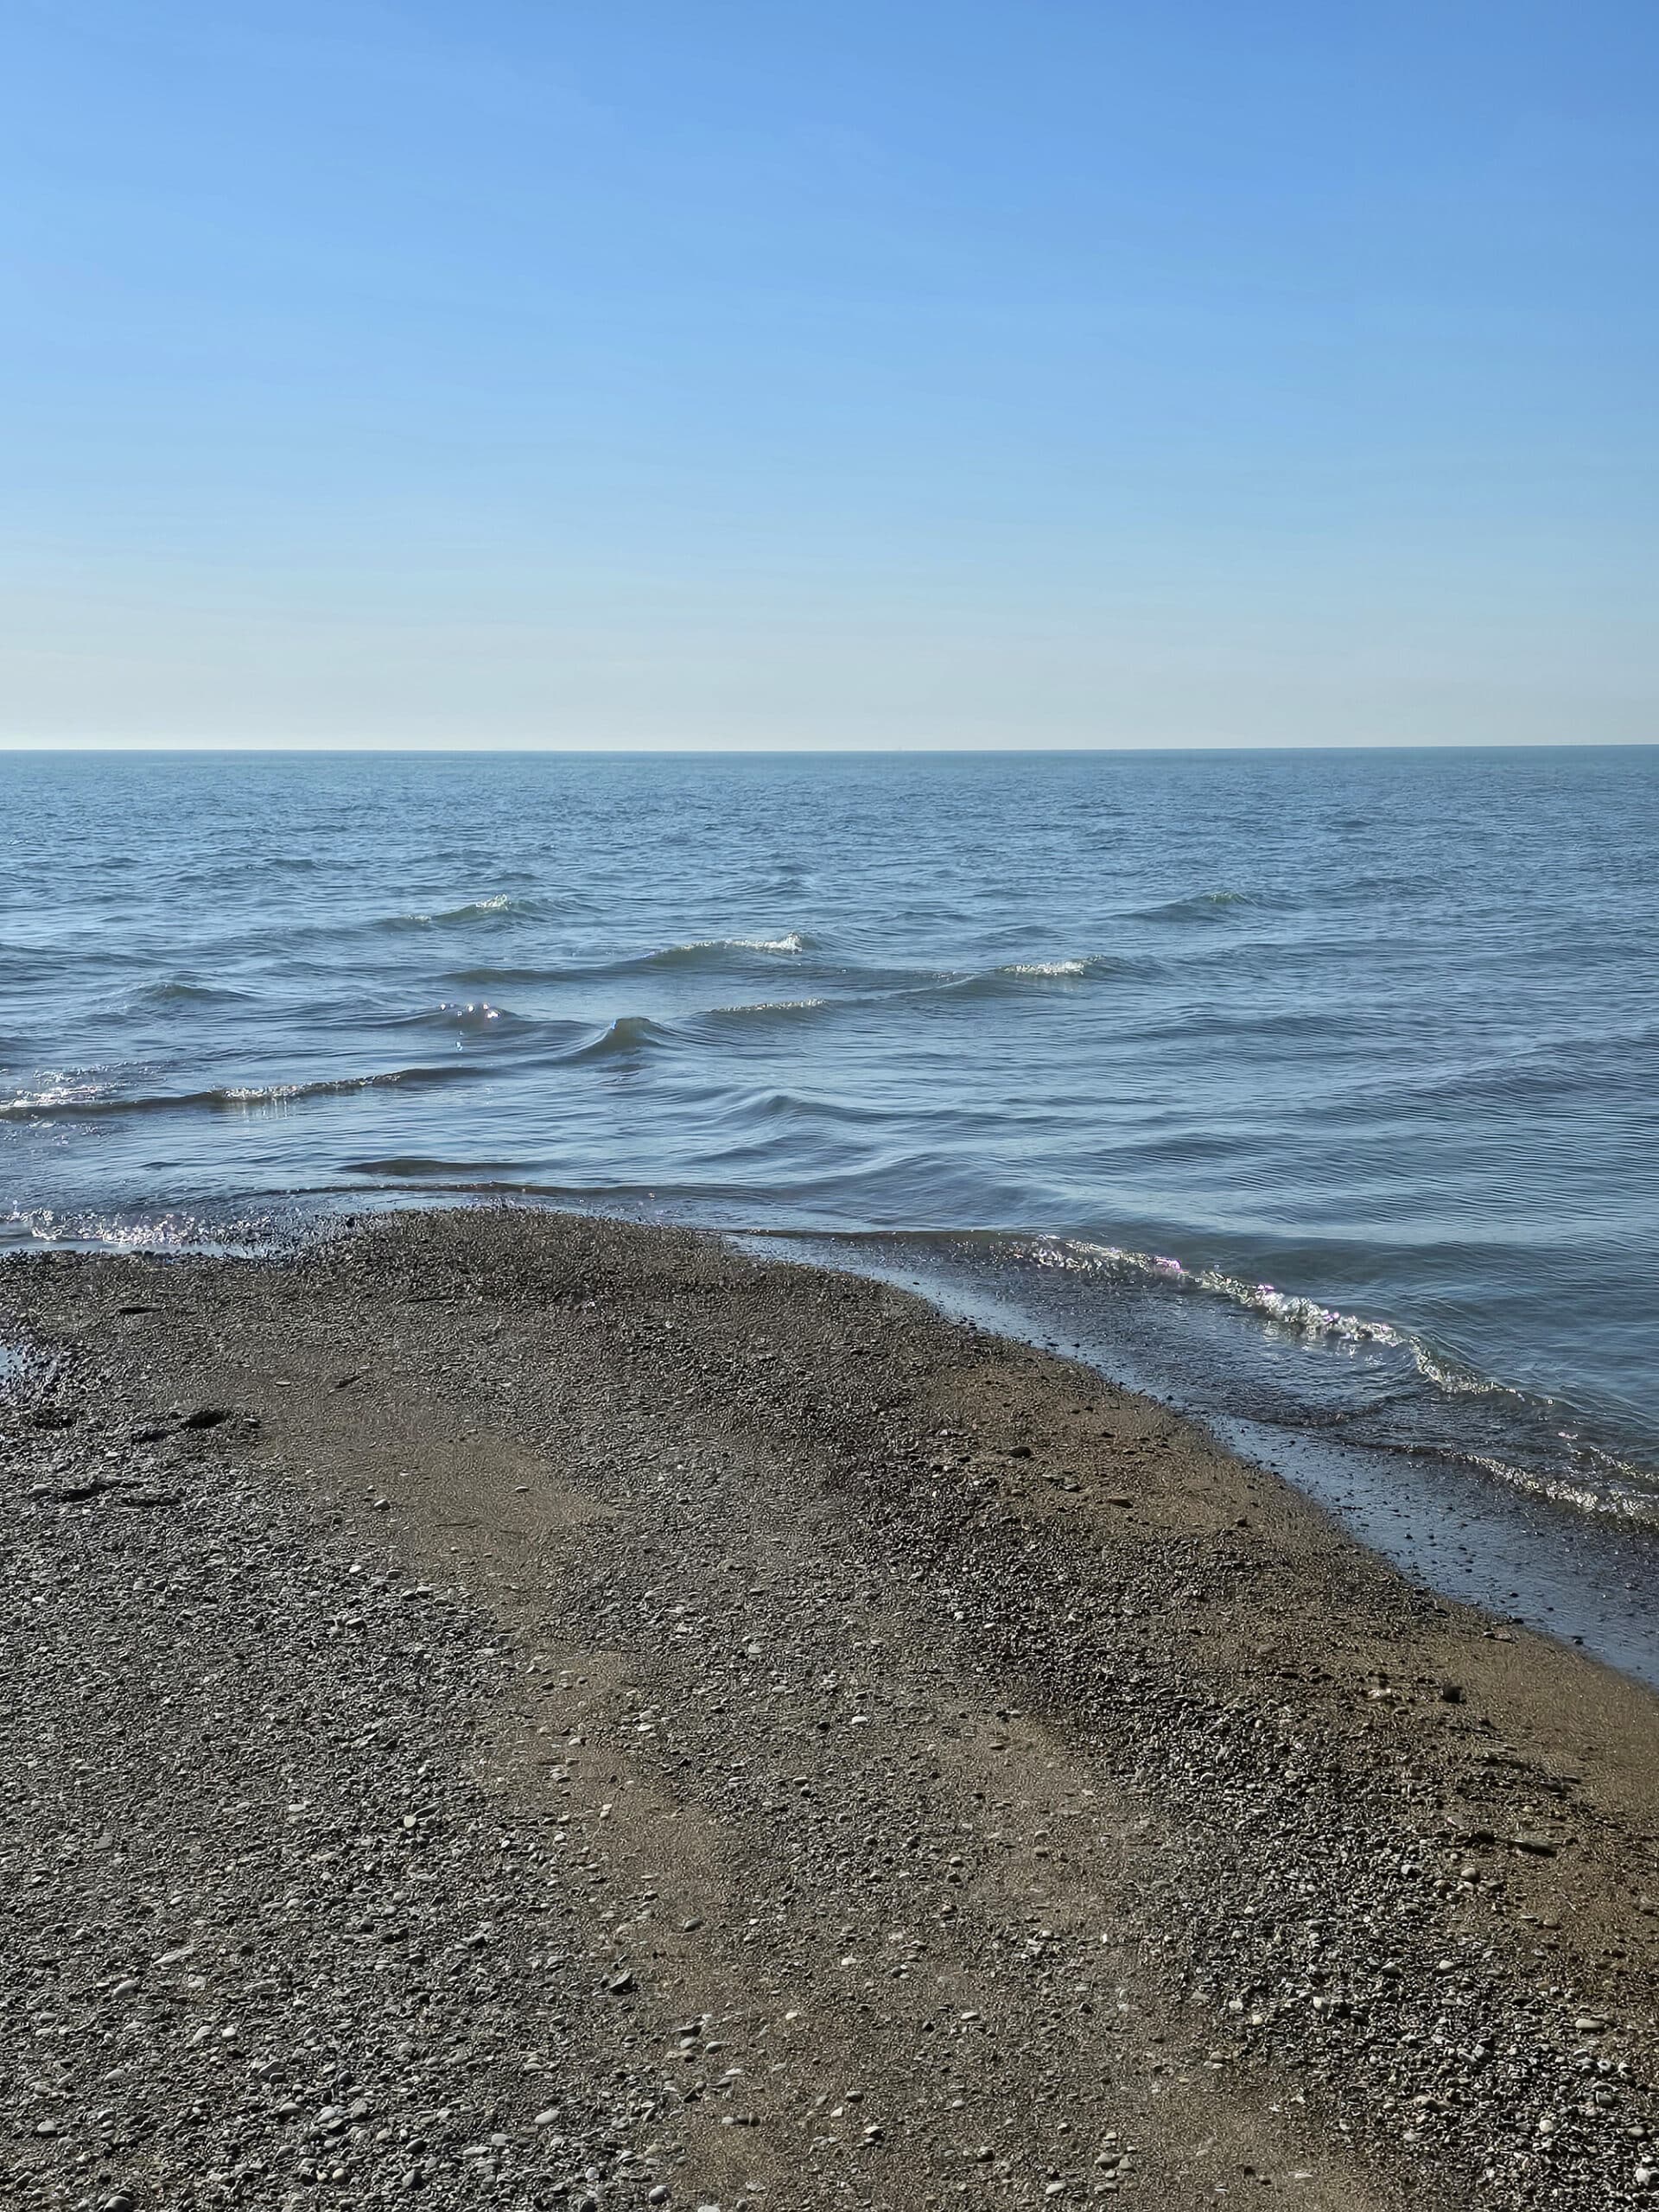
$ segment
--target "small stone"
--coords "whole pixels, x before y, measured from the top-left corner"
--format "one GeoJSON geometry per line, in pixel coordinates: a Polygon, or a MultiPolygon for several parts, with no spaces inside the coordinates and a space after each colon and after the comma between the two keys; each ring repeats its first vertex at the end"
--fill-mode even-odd
{"type": "Polygon", "coordinates": [[[631,1970],[625,1969],[610,1980],[606,1985],[608,1993],[619,1995],[632,1992],[636,1986],[635,1976],[631,1970]]]}
{"type": "Polygon", "coordinates": [[[95,1475],[44,1493],[51,1496],[56,1502],[66,1503],[85,1502],[99,1495],[108,1486],[100,1477],[95,1475]]]}

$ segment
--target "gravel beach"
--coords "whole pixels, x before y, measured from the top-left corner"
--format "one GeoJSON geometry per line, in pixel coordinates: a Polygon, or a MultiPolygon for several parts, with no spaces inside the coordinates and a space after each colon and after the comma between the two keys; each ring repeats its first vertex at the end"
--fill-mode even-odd
{"type": "Polygon", "coordinates": [[[6,1568],[0,1736],[0,2159],[8,2204],[140,2212],[212,2205],[893,2208],[1278,2201],[1324,2209],[1659,2205],[1653,1966],[1659,1938],[1659,1710],[1650,1694],[1572,1652],[1423,1592],[1350,1543],[1295,1493],[1149,1402],[873,1282],[749,1258],[689,1233],[507,1208],[397,1215],[275,1261],[48,1254],[0,1263],[0,1341],[26,1348],[0,1408],[6,1568]]]}

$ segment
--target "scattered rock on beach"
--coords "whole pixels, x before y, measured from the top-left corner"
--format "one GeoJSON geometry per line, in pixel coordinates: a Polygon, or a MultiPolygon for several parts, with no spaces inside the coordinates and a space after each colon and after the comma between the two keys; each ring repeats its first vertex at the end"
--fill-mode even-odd
{"type": "MultiPolygon", "coordinates": [[[[3,1769],[0,2069],[15,2088],[22,2212],[420,2200],[441,2207],[748,2203],[755,2211],[1135,2200],[1173,2209],[1285,2185],[1343,2212],[1618,2212],[1652,2187],[1651,1938],[1622,1899],[1648,1859],[1604,1761],[1567,1807],[1518,1692],[1555,1664],[1528,1642],[1496,1655],[1474,1624],[1277,1509],[1206,1446],[1127,1399],[1067,1427],[1084,1385],[1027,1351],[964,1333],[872,1286],[751,1266],[697,1239],[482,1213],[386,1224],[275,1270],[171,1264],[167,1332],[116,1333],[55,1383],[76,1408],[47,1427],[0,1411],[0,1484],[14,1497],[0,1737],[3,1769]],[[226,1414],[212,1440],[136,1436],[173,1402],[226,1414]]],[[[0,1275],[41,1334],[104,1280],[95,1261],[0,1275]]]]}

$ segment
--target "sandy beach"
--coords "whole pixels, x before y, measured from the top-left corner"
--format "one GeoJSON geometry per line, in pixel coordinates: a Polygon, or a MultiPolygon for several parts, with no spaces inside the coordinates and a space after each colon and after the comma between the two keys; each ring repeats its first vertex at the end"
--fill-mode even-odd
{"type": "Polygon", "coordinates": [[[276,1262],[48,1254],[0,1265],[0,1340],[29,1345],[0,1413],[7,1559],[0,1819],[2,2162],[20,2208],[369,2204],[864,2208],[1290,2200],[1311,2208],[1617,2207],[1659,2200],[1654,1990],[1659,1908],[1659,1732],[1652,1695],[1573,1652],[1425,1593],[1346,1541],[1306,1502],[1153,1403],[872,1282],[753,1260],[690,1234],[506,1208],[399,1215],[276,1262]]]}

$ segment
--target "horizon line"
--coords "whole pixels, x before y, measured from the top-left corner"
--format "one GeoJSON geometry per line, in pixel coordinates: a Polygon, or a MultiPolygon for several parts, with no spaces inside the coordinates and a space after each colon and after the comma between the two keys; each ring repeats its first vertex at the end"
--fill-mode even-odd
{"type": "Polygon", "coordinates": [[[60,756],[433,757],[436,758],[505,757],[613,759],[753,758],[1055,758],[1104,754],[1344,753],[1564,753],[1659,750],[1659,737],[1585,740],[1535,739],[1475,739],[1458,741],[1357,741],[1263,742],[1244,740],[1179,744],[1124,741],[1096,744],[1019,745],[904,745],[857,744],[804,746],[700,745],[429,744],[396,741],[251,743],[213,741],[152,742],[79,741],[35,742],[0,739],[0,755],[60,756]]]}

